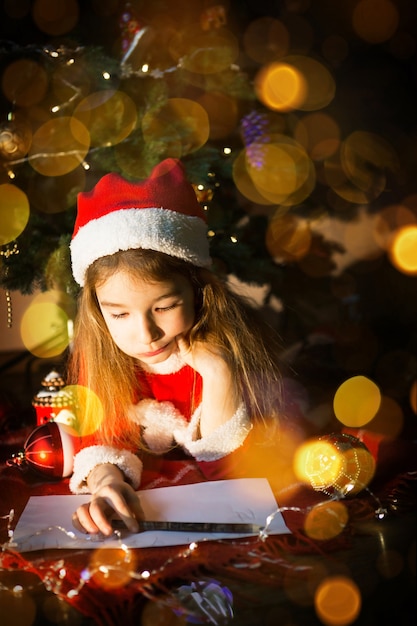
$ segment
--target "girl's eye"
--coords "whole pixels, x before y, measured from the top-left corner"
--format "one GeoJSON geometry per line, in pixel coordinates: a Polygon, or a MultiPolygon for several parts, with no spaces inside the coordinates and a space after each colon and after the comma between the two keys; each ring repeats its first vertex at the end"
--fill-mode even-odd
{"type": "Polygon", "coordinates": [[[124,318],[127,314],[125,313],[121,313],[119,314],[112,314],[111,316],[112,318],[117,320],[118,319],[124,318]]]}
{"type": "Polygon", "coordinates": [[[171,305],[166,307],[157,307],[156,310],[158,312],[164,312],[169,311],[177,307],[178,305],[179,304],[175,303],[171,305]]]}

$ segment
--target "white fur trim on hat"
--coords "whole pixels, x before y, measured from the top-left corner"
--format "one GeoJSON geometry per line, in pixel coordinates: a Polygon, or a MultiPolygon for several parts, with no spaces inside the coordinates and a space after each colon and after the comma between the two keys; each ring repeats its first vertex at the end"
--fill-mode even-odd
{"type": "Polygon", "coordinates": [[[194,413],[190,422],[186,429],[179,429],[174,432],[174,436],[177,442],[192,456],[198,461],[215,461],[220,459],[234,451],[242,445],[252,428],[245,406],[242,404],[231,418],[207,436],[198,439],[197,436],[201,415],[201,404],[194,413]]]}
{"type": "Polygon", "coordinates": [[[115,465],[120,469],[131,484],[134,489],[139,488],[143,466],[140,459],[134,454],[127,450],[121,450],[111,446],[99,445],[94,445],[83,449],[74,457],[74,467],[73,474],[70,479],[69,486],[71,492],[77,494],[90,493],[87,483],[87,478],[90,473],[96,466],[107,463],[115,465]]]}
{"type": "Polygon", "coordinates": [[[103,256],[111,255],[119,251],[142,248],[163,252],[171,256],[177,257],[198,266],[207,267],[212,263],[209,252],[209,244],[207,236],[207,226],[203,220],[198,217],[186,215],[175,211],[161,208],[131,208],[117,210],[90,221],[80,228],[70,243],[73,276],[79,285],[83,286],[85,279],[85,272],[92,263],[103,256]]]}
{"type": "Polygon", "coordinates": [[[159,402],[153,399],[145,399],[131,406],[128,415],[130,419],[144,428],[143,437],[149,449],[158,454],[162,454],[170,449],[175,445],[173,432],[177,429],[183,429],[187,426],[187,422],[180,412],[171,402],[167,401],[159,402]]]}

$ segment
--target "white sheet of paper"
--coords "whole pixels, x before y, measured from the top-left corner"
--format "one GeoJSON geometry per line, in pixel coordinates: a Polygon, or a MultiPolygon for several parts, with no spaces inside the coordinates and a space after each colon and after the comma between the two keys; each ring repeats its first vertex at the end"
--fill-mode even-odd
{"type": "MultiPolygon", "coordinates": [[[[138,491],[146,519],[156,521],[247,523],[264,526],[269,516],[274,515],[268,527],[267,534],[283,534],[290,533],[281,514],[267,479],[250,478],[204,482],[200,483],[138,491]]],[[[116,537],[104,538],[100,536],[83,535],[73,529],[71,519],[73,513],[79,505],[90,500],[90,495],[49,495],[45,496],[31,496],[19,520],[14,532],[13,541],[20,552],[47,549],[95,549],[101,547],[113,548],[120,547],[120,540],[116,537]]],[[[123,544],[130,548],[184,545],[196,541],[243,537],[248,535],[212,533],[160,531],[149,531],[133,534],[123,531],[122,536],[123,544]]]]}

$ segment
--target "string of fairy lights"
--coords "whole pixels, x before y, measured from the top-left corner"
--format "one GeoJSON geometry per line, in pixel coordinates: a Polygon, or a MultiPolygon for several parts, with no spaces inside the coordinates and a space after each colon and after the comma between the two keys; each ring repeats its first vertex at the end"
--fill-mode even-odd
{"type": "MultiPolygon", "coordinates": [[[[104,588],[108,587],[113,589],[127,585],[136,586],[144,596],[154,601],[161,601],[161,580],[175,573],[176,564],[182,564],[187,560],[198,558],[198,553],[201,541],[193,541],[179,548],[177,553],[166,558],[163,563],[152,569],[138,569],[133,550],[128,548],[124,542],[122,532],[116,529],[111,539],[117,541],[117,548],[111,551],[99,548],[94,551],[88,565],[80,571],[78,580],[66,584],[67,570],[64,557],[51,562],[51,558],[39,559],[33,562],[22,557],[18,562],[20,571],[37,572],[47,590],[63,600],[70,602],[80,594],[85,586],[92,580],[104,588]]],[[[224,544],[225,548],[238,547],[240,558],[232,557],[234,569],[251,568],[255,562],[258,568],[263,563],[269,567],[278,566],[291,567],[302,573],[310,569],[308,565],[298,565],[287,562],[280,552],[277,556],[265,549],[266,544],[274,538],[269,533],[269,529],[276,515],[288,512],[300,513],[306,515],[319,505],[309,507],[287,506],[278,507],[275,512],[268,516],[256,537],[235,541],[218,539],[213,541],[218,545],[224,544]],[[246,558],[240,555],[246,554],[246,558]]],[[[207,603],[204,584],[197,588],[195,582],[181,597],[175,590],[167,593],[163,603],[172,610],[184,616],[206,618],[210,623],[217,624],[216,618],[225,613],[225,602],[224,589],[220,590],[215,586],[216,603],[208,602],[209,612],[201,613],[201,602],[207,603]],[[201,600],[189,607],[190,593],[192,589],[195,594],[198,589],[201,600]],[[219,599],[221,593],[221,604],[219,599]]],[[[2,552],[0,563],[17,556],[19,544],[14,541],[14,510],[1,519],[7,519],[8,529],[8,540],[1,546],[2,552]]],[[[29,541],[46,533],[59,531],[69,540],[76,539],[76,533],[59,525],[41,529],[24,539],[29,541]]],[[[376,496],[370,492],[376,503],[375,516],[377,520],[383,520],[387,516],[387,511],[376,496]]],[[[89,550],[95,543],[103,541],[104,537],[86,535],[81,540],[89,550]]],[[[9,587],[0,582],[0,590],[9,592],[17,596],[22,593],[22,588],[19,584],[9,587]]],[[[348,494],[349,488],[346,493],[338,492],[329,495],[328,503],[339,502],[348,494]]],[[[233,614],[232,608],[233,598],[229,596],[227,602],[229,617],[233,614]]],[[[344,524],[339,524],[338,533],[344,532],[344,524]]],[[[80,549],[80,539],[77,537],[77,549],[80,549]]],[[[30,594],[31,586],[24,588],[30,594]]],[[[351,476],[345,476],[350,484],[351,476]]],[[[315,547],[320,552],[319,542],[315,547]]],[[[335,514],[333,509],[329,516],[335,514]]],[[[204,542],[214,540],[207,538],[204,542]]],[[[211,593],[214,587],[210,586],[211,593]]]]}

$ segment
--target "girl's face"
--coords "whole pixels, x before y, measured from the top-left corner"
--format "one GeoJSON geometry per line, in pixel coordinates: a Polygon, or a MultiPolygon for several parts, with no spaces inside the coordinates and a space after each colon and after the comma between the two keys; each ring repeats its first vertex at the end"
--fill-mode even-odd
{"type": "Polygon", "coordinates": [[[118,270],[95,290],[103,317],[115,344],[126,354],[146,364],[161,363],[177,350],[176,338],[186,334],[191,328],[195,319],[194,296],[193,290],[188,280],[181,275],[159,282],[149,282],[133,277],[124,270],[118,270]]]}

